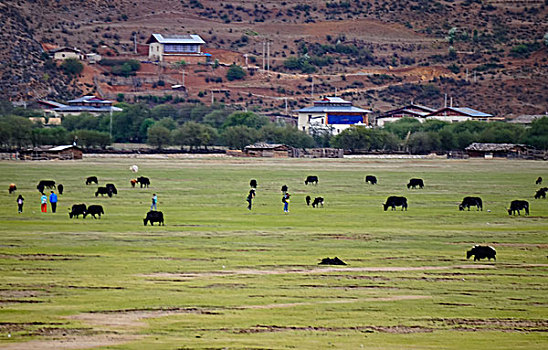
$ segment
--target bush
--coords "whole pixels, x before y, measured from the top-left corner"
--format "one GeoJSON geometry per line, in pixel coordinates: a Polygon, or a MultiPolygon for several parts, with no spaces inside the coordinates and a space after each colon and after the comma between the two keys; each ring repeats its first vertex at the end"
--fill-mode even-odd
{"type": "Polygon", "coordinates": [[[83,73],[82,72],[84,68],[83,64],[78,60],[74,58],[67,58],[69,59],[65,59],[61,65],[61,67],[65,73],[66,74],[70,76],[79,75],[77,74],[83,73]]]}
{"type": "Polygon", "coordinates": [[[237,65],[233,64],[234,65],[231,65],[226,75],[227,80],[231,81],[244,79],[246,75],[246,73],[243,69],[243,68],[237,65]]]}

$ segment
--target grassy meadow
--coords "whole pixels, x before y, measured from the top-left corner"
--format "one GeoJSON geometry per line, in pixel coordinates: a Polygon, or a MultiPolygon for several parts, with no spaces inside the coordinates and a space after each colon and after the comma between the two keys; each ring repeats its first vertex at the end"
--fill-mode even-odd
{"type": "Polygon", "coordinates": [[[548,167],[545,162],[494,160],[252,159],[205,157],[176,159],[89,158],[82,161],[46,162],[0,162],[0,349],[442,349],[548,349],[548,199],[533,199],[536,178],[542,175],[548,184],[548,167]],[[41,213],[36,185],[40,179],[51,179],[63,184],[66,192],[59,197],[58,213],[41,213]],[[68,208],[78,203],[103,205],[106,214],[100,219],[69,219],[68,208]],[[466,260],[466,252],[473,244],[489,244],[497,249],[497,262],[466,260]],[[166,226],[142,226],[154,192],[158,195],[158,209],[164,212],[166,226]],[[110,182],[117,185],[118,194],[112,198],[94,196],[97,185],[85,185],[86,176],[97,175],[100,185],[110,182]],[[409,211],[383,211],[382,204],[390,194],[408,197],[409,211]],[[531,216],[509,216],[506,209],[514,198],[529,200],[531,216]],[[481,196],[485,209],[460,212],[457,206],[464,196],[481,196]],[[283,214],[280,188],[285,183],[291,194],[290,213],[283,214]],[[257,195],[249,212],[246,200],[250,178],[258,181],[257,195]],[[151,188],[131,188],[129,179],[140,175],[150,177],[151,188]],[[325,207],[314,209],[305,205],[305,195],[325,197],[325,207]],[[424,178],[425,189],[408,190],[405,185],[411,177],[424,178]],[[347,266],[317,265],[322,258],[338,256],[347,266]],[[24,214],[17,214],[16,195],[25,196],[24,214]],[[365,174],[377,175],[379,182],[375,187],[364,183],[365,174]],[[307,175],[318,175],[319,185],[303,185],[307,175]],[[11,182],[17,183],[18,191],[10,195],[7,190],[11,182]],[[133,163],[140,167],[137,176],[128,169],[133,163]]]}

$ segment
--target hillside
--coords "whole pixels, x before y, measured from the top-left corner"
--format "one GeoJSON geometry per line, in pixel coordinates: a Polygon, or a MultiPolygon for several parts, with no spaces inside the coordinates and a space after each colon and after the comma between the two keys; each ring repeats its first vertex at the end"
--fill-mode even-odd
{"type": "Polygon", "coordinates": [[[543,1],[376,1],[305,1],[298,4],[282,1],[237,1],[227,2],[190,0],[174,1],[94,1],[76,2],[65,0],[53,2],[37,0],[0,5],[4,49],[0,50],[2,80],[0,86],[3,97],[11,99],[48,98],[66,99],[84,93],[102,93],[106,97],[173,94],[167,87],[182,81],[182,72],[169,66],[164,67],[143,63],[136,76],[122,79],[110,76],[108,68],[98,65],[87,66],[81,76],[72,82],[42,56],[40,44],[45,43],[79,48],[87,52],[97,51],[125,58],[147,59],[133,54],[134,38],[143,45],[151,33],[198,33],[207,43],[205,49],[221,64],[218,68],[188,65],[185,69],[186,99],[211,102],[211,90],[217,91],[212,100],[245,105],[251,108],[283,112],[287,98],[288,108],[301,107],[320,95],[336,93],[374,110],[384,110],[411,101],[438,107],[443,104],[445,94],[453,98],[454,104],[480,109],[498,115],[539,114],[547,112],[548,51],[542,40],[548,29],[548,5],[543,1]],[[270,72],[258,72],[239,81],[229,82],[225,79],[227,64],[245,65],[244,54],[249,54],[249,65],[262,69],[263,41],[270,41],[270,72]],[[291,57],[301,65],[292,69],[283,63],[291,57]]]}

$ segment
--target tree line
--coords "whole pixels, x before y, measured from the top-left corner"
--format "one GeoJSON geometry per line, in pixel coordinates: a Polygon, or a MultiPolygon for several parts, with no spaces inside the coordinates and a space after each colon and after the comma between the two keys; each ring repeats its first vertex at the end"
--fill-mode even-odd
{"type": "Polygon", "coordinates": [[[69,144],[76,140],[78,145],[88,148],[97,147],[104,148],[113,142],[124,143],[145,143],[158,148],[169,146],[188,147],[192,150],[212,146],[224,146],[235,149],[242,149],[247,145],[257,142],[279,143],[299,148],[322,147],[336,147],[351,151],[403,151],[413,153],[423,153],[462,150],[474,142],[509,143],[520,143],[544,150],[548,149],[548,117],[537,119],[527,128],[521,125],[499,122],[488,123],[472,121],[449,123],[437,120],[429,120],[422,123],[412,118],[404,118],[380,128],[350,127],[334,137],[326,128],[312,128],[310,135],[284,123],[272,122],[266,117],[252,112],[235,110],[222,104],[206,105],[200,103],[172,104],[160,104],[152,107],[143,103],[134,104],[122,103],[116,104],[124,110],[111,116],[107,114],[96,116],[85,114],[63,117],[61,125],[53,127],[31,122],[28,117],[42,117],[40,110],[13,108],[9,102],[0,102],[0,148],[20,148],[34,146],[69,144]]]}

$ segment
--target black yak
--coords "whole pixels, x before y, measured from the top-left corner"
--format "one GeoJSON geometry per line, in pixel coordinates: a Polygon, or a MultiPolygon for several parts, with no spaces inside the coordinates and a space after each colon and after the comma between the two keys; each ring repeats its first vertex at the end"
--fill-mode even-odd
{"type": "Polygon", "coordinates": [[[482,210],[482,201],[480,197],[465,197],[459,205],[459,210],[462,211],[467,207],[469,211],[471,206],[476,206],[478,210],[482,210]]]}
{"type": "Polygon", "coordinates": [[[477,261],[481,259],[488,258],[489,260],[494,259],[496,262],[496,251],[493,247],[489,246],[488,246],[474,245],[471,250],[467,251],[467,259],[468,259],[472,256],[474,256],[474,261],[477,261]]]}
{"type": "Polygon", "coordinates": [[[139,183],[141,188],[146,187],[144,188],[148,188],[150,184],[150,178],[141,176],[136,179],[138,183],[139,183]]]}
{"type": "Polygon", "coordinates": [[[77,219],[79,215],[85,215],[86,211],[87,208],[85,204],[74,204],[72,207],[71,211],[69,213],[69,217],[71,218],[76,217],[77,219]]]}
{"type": "Polygon", "coordinates": [[[98,180],[96,176],[91,176],[86,178],[86,185],[88,185],[92,183],[98,184],[98,180]]]}
{"type": "Polygon", "coordinates": [[[313,202],[312,205],[313,208],[318,207],[321,205],[323,207],[324,202],[324,198],[322,197],[316,197],[313,202]]]}
{"type": "Polygon", "coordinates": [[[377,184],[377,180],[376,176],[371,175],[367,175],[365,179],[366,184],[367,183],[371,183],[369,184],[373,185],[377,184]]]}
{"type": "Polygon", "coordinates": [[[316,186],[318,182],[318,176],[307,176],[307,178],[306,178],[304,183],[306,184],[304,185],[308,185],[310,183],[314,183],[316,186]]]}
{"type": "Polygon", "coordinates": [[[424,183],[422,179],[414,178],[412,180],[411,178],[409,182],[407,185],[408,190],[410,188],[416,189],[415,188],[418,186],[421,190],[424,186],[424,183]]]}
{"type": "Polygon", "coordinates": [[[515,200],[511,202],[510,207],[508,210],[508,214],[511,215],[515,215],[515,211],[516,212],[520,215],[520,210],[525,210],[526,215],[529,215],[529,204],[527,201],[521,200],[515,200]]]}
{"type": "Polygon", "coordinates": [[[159,225],[164,225],[164,220],[163,213],[160,211],[152,211],[152,210],[147,213],[146,218],[143,219],[144,225],[145,226],[146,226],[148,221],[152,227],[154,222],[159,222],[159,225]]]}
{"type": "Polygon", "coordinates": [[[387,198],[386,203],[383,204],[384,210],[385,212],[391,206],[392,210],[396,210],[396,206],[401,206],[402,208],[402,212],[405,208],[406,211],[408,206],[406,197],[391,196],[387,198]]]}
{"type": "Polygon", "coordinates": [[[97,214],[101,219],[101,214],[104,214],[104,211],[102,206],[100,205],[89,205],[91,206],[87,207],[86,211],[83,217],[85,218],[88,215],[90,215],[94,217],[95,220],[97,214]]]}

